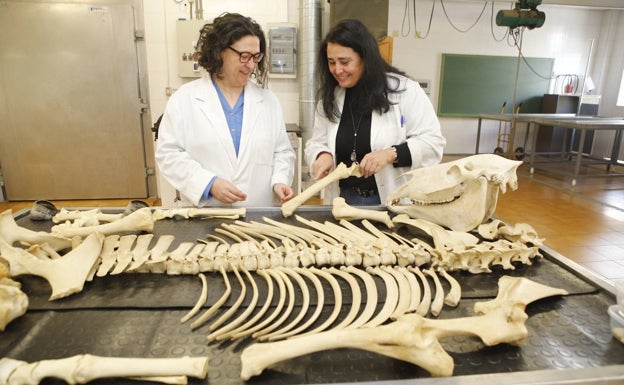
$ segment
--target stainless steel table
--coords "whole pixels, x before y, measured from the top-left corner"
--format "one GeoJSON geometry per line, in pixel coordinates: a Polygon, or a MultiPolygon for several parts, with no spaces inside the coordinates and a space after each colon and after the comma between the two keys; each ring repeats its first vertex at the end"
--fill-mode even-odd
{"type": "MultiPolygon", "coordinates": [[[[478,118],[477,137],[476,141],[475,154],[479,154],[480,141],[482,124],[482,120],[492,120],[502,122],[509,122],[511,126],[510,129],[509,140],[511,141],[509,146],[510,150],[505,156],[511,159],[515,148],[514,143],[517,126],[516,125],[517,122],[529,123],[536,118],[557,118],[559,119],[576,117],[576,114],[550,114],[528,113],[522,113],[512,114],[508,113],[506,114],[480,114],[478,118]]],[[[528,128],[525,137],[525,144],[529,134],[529,130],[528,128]]]]}
{"type": "MultiPolygon", "coordinates": [[[[624,119],[620,118],[581,117],[571,118],[534,117],[528,121],[533,128],[532,143],[532,149],[530,157],[530,171],[532,175],[535,168],[535,148],[540,125],[558,126],[567,129],[575,129],[580,131],[579,146],[576,155],[574,170],[572,174],[572,186],[575,186],[580,175],[580,171],[583,160],[582,150],[584,145],[587,131],[591,130],[598,131],[615,131],[615,136],[612,143],[610,159],[607,161],[594,160],[593,163],[599,163],[607,165],[605,174],[595,175],[596,176],[624,176],[624,174],[615,173],[611,173],[611,167],[618,164],[618,158],[622,142],[622,132],[624,129],[624,119]]],[[[566,154],[573,155],[572,149],[566,152],[565,143],[562,156],[566,154]]]]}

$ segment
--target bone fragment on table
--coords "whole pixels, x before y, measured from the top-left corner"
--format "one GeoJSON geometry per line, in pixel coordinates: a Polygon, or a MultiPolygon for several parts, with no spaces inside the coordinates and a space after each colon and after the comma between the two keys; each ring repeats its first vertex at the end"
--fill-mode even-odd
{"type": "Polygon", "coordinates": [[[348,205],[343,197],[335,197],[332,202],[332,214],[337,221],[342,219],[350,221],[366,219],[371,220],[385,224],[389,228],[393,228],[394,224],[391,219],[387,211],[374,210],[358,208],[348,205]]]}
{"type": "Polygon", "coordinates": [[[218,310],[229,297],[231,292],[231,285],[224,267],[220,266],[220,272],[224,280],[226,286],[226,290],[219,299],[196,320],[191,323],[191,328],[195,329],[199,327],[209,319],[212,315],[218,311],[218,310]]]}
{"type": "MultiPolygon", "coordinates": [[[[500,290],[496,298],[485,305],[487,312],[481,315],[451,319],[428,319],[416,314],[406,314],[390,324],[370,328],[331,330],[313,335],[301,336],[283,341],[267,343],[256,343],[246,348],[241,355],[241,378],[245,380],[259,374],[266,368],[278,362],[315,352],[341,348],[355,348],[370,351],[414,364],[425,369],[434,377],[449,376],[453,374],[454,364],[452,358],[443,348],[440,343],[442,339],[455,336],[477,336],[488,346],[504,343],[519,344],[526,339],[528,332],[524,322],[529,318],[523,309],[533,300],[562,294],[561,290],[541,285],[532,285],[528,283],[510,283],[510,287],[522,287],[532,293],[523,299],[523,290],[500,290]]],[[[516,278],[506,277],[509,281],[526,280],[525,278],[516,278]]]]}
{"type": "Polygon", "coordinates": [[[117,275],[123,273],[128,266],[132,261],[132,247],[136,241],[137,235],[133,234],[129,234],[120,237],[118,246],[115,252],[115,257],[116,261],[115,265],[109,275],[117,275]]]}
{"type": "Polygon", "coordinates": [[[234,319],[225,325],[218,329],[214,331],[213,325],[208,329],[212,331],[207,337],[208,341],[212,341],[220,339],[220,337],[233,330],[238,326],[244,322],[251,314],[254,310],[257,303],[259,295],[257,285],[255,281],[247,269],[243,269],[243,272],[247,278],[251,285],[252,289],[252,297],[249,303],[244,311],[234,319]]]}
{"type": "Polygon", "coordinates": [[[442,277],[446,279],[450,286],[450,289],[444,299],[444,303],[449,306],[454,307],[458,305],[461,298],[461,287],[457,280],[449,274],[443,269],[439,269],[438,272],[442,277]]]}
{"type": "Polygon", "coordinates": [[[410,284],[408,280],[405,275],[404,275],[394,267],[390,266],[380,266],[381,270],[386,272],[392,275],[396,282],[398,287],[398,301],[396,306],[394,310],[389,317],[389,319],[395,320],[401,315],[407,313],[411,300],[412,293],[410,284]]]}
{"type": "Polygon", "coordinates": [[[0,255],[9,262],[11,277],[26,274],[39,276],[47,280],[52,290],[49,300],[59,299],[81,291],[88,276],[99,257],[104,239],[102,233],[92,233],[80,245],[66,254],[62,258],[51,260],[45,260],[35,257],[26,251],[11,246],[0,238],[0,255]]]}
{"type": "Polygon", "coordinates": [[[72,239],[56,234],[52,234],[41,231],[34,231],[20,226],[16,223],[11,209],[8,209],[0,213],[0,238],[4,239],[6,243],[12,246],[15,242],[19,242],[23,244],[30,245],[41,244],[46,243],[55,250],[58,251],[71,248],[73,245],[72,239]]]}
{"type": "Polygon", "coordinates": [[[102,222],[112,222],[121,219],[124,215],[121,213],[112,214],[108,213],[103,213],[100,209],[82,210],[68,210],[62,207],[52,218],[52,222],[56,224],[62,223],[68,221],[80,221],[91,226],[99,224],[102,222]]]}
{"type": "Polygon", "coordinates": [[[150,208],[146,207],[138,210],[116,221],[95,226],[77,227],[68,223],[64,224],[59,224],[52,227],[51,232],[62,236],[69,237],[77,236],[84,237],[94,232],[99,232],[105,235],[110,235],[120,233],[145,231],[149,232],[153,231],[154,221],[150,208]]]}
{"type": "Polygon", "coordinates": [[[352,176],[361,177],[362,175],[360,171],[358,163],[353,163],[349,168],[343,163],[339,163],[333,171],[323,178],[317,181],[299,194],[283,204],[282,204],[281,209],[283,216],[286,217],[292,215],[295,210],[313,196],[332,183],[352,176]]]}
{"type": "Polygon", "coordinates": [[[200,379],[206,378],[208,367],[208,358],[204,357],[155,358],[111,357],[104,357],[85,354],[64,358],[38,361],[29,363],[8,358],[0,358],[0,384],[12,385],[17,384],[37,384],[47,377],[61,379],[70,384],[85,384],[96,379],[113,378],[132,378],[141,379],[148,378],[156,380],[161,377],[163,383],[170,383],[169,378],[178,379],[189,376],[200,379]]]}
{"type": "Polygon", "coordinates": [[[523,244],[531,244],[538,247],[543,245],[544,238],[539,238],[537,233],[535,229],[530,225],[525,223],[518,223],[513,225],[507,225],[499,227],[498,232],[499,236],[512,242],[519,242],[523,244]]]}
{"type": "MultiPolygon", "coordinates": [[[[272,275],[266,270],[261,270],[256,272],[261,275],[265,280],[267,284],[267,294],[265,302],[259,311],[250,319],[242,325],[233,330],[218,337],[217,340],[232,339],[232,340],[249,335],[263,327],[262,323],[270,323],[273,318],[277,317],[278,312],[275,311],[263,321],[259,323],[258,322],[266,313],[270,306],[273,300],[274,288],[272,275]]],[[[282,306],[280,304],[285,302],[285,286],[280,277],[275,280],[278,284],[280,294],[276,308],[280,310],[282,306]]]]}
{"type": "Polygon", "coordinates": [[[200,295],[194,306],[180,319],[180,323],[184,323],[196,315],[204,304],[206,303],[208,294],[207,292],[208,287],[206,278],[203,273],[199,273],[198,275],[200,279],[202,285],[200,295]]]}
{"type": "Polygon", "coordinates": [[[416,310],[416,314],[423,316],[423,317],[427,315],[431,306],[432,297],[431,290],[429,283],[426,277],[418,267],[408,266],[407,269],[418,277],[421,283],[422,287],[422,296],[419,304],[416,310]]]}
{"type": "MultiPolygon", "coordinates": [[[[342,309],[342,292],[339,284],[337,280],[332,274],[328,272],[327,268],[320,269],[312,267],[309,271],[324,278],[330,285],[333,291],[334,305],[334,309],[330,315],[319,325],[312,329],[307,330],[303,333],[297,334],[300,335],[315,334],[325,330],[337,319],[342,309]]],[[[319,299],[317,303],[317,312],[321,313],[322,307],[320,304],[325,302],[323,298],[323,302],[319,299]]],[[[320,291],[317,287],[317,291],[319,298],[325,295],[321,286],[320,291]]],[[[305,330],[302,326],[301,330],[305,330]]]]}
{"type": "Polygon", "coordinates": [[[288,303],[282,315],[271,325],[252,334],[252,337],[262,340],[268,338],[275,333],[280,333],[288,331],[296,325],[303,317],[307,311],[309,304],[309,291],[307,290],[307,286],[300,274],[292,269],[282,267],[277,269],[276,273],[282,275],[285,284],[288,290],[288,303]],[[295,303],[295,292],[293,284],[288,277],[292,277],[300,287],[302,295],[302,300],[301,309],[298,315],[290,322],[286,325],[282,326],[287,320],[291,318],[295,303]]]}
{"type": "Polygon", "coordinates": [[[345,326],[345,329],[358,329],[372,318],[377,306],[378,294],[377,287],[373,278],[372,275],[357,268],[352,266],[346,266],[342,270],[355,275],[363,281],[366,293],[366,303],[364,308],[357,318],[351,323],[345,326]]]}
{"type": "Polygon", "coordinates": [[[20,317],[26,313],[29,302],[27,295],[21,290],[21,283],[13,280],[4,274],[0,274],[0,332],[4,331],[8,324],[15,319],[20,317]]]}
{"type": "Polygon", "coordinates": [[[430,311],[433,316],[438,316],[441,311],[444,304],[444,297],[445,297],[443,288],[438,276],[433,269],[424,269],[423,273],[431,277],[434,283],[435,293],[434,292],[432,303],[431,301],[430,311]]]}

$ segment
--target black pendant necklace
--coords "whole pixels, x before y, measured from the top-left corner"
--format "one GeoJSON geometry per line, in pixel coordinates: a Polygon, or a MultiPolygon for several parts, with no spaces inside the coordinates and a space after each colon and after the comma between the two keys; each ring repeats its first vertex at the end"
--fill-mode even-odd
{"type": "Polygon", "coordinates": [[[352,151],[350,156],[350,160],[353,162],[357,162],[357,155],[356,151],[357,137],[359,129],[360,124],[363,116],[363,114],[360,114],[358,121],[356,126],[355,122],[352,105],[353,104],[349,103],[350,111],[351,118],[354,130],[353,136],[354,138],[353,146],[352,151]]]}

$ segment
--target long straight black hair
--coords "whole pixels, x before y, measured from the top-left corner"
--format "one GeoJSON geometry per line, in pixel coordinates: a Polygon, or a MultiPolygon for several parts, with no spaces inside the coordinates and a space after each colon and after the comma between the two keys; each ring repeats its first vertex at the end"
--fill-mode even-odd
{"type": "Polygon", "coordinates": [[[329,42],[353,49],[361,58],[364,64],[364,71],[356,87],[366,90],[363,94],[364,98],[361,102],[366,109],[384,113],[389,110],[391,103],[388,98],[388,94],[392,92],[399,92],[399,79],[391,74],[405,75],[405,73],[387,63],[382,57],[376,40],[361,21],[353,19],[345,19],[338,22],[328,33],[321,43],[317,63],[317,73],[318,83],[317,98],[322,101],[323,112],[330,121],[337,121],[340,117],[340,108],[336,105],[334,92],[338,83],[329,70],[328,64],[327,47],[329,42]],[[389,84],[388,75],[396,81],[389,84]]]}

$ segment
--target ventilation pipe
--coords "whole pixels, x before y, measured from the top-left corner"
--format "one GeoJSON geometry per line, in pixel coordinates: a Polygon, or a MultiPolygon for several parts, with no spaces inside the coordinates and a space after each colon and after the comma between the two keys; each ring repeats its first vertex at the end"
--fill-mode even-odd
{"type": "Polygon", "coordinates": [[[315,69],[321,38],[322,20],[322,0],[300,0],[299,18],[298,65],[297,71],[298,75],[299,101],[299,125],[301,129],[303,143],[311,136],[313,126],[315,106],[315,92],[316,88],[315,69]]]}

